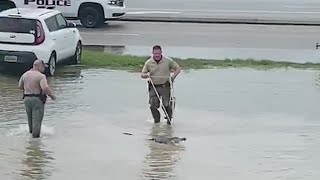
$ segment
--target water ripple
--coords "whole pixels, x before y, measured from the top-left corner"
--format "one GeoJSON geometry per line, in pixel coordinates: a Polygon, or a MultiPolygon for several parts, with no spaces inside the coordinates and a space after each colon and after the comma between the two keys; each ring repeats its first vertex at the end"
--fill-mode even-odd
{"type": "MultiPolygon", "coordinates": [[[[183,145],[181,146],[170,144],[161,144],[151,141],[147,141],[147,145],[149,148],[149,153],[146,155],[145,160],[146,168],[142,172],[143,179],[156,180],[174,178],[175,176],[173,171],[176,164],[179,161],[181,152],[184,151],[183,145]]],[[[165,126],[167,125],[161,126],[156,125],[151,128],[150,138],[153,137],[159,136],[174,137],[173,129],[169,126],[165,126]]]]}
{"type": "Polygon", "coordinates": [[[320,175],[318,170],[320,143],[319,106],[320,92],[318,87],[314,85],[314,72],[287,70],[261,71],[237,69],[223,69],[183,72],[176,84],[177,106],[173,129],[164,122],[153,124],[148,104],[148,95],[146,91],[146,84],[136,73],[99,69],[80,70],[76,69],[48,79],[57,98],[56,102],[49,99],[46,105],[41,138],[33,141],[28,130],[26,115],[21,97],[21,90],[17,89],[17,77],[0,76],[0,163],[0,169],[1,179],[48,179],[52,180],[69,179],[106,179],[142,179],[151,180],[168,179],[179,180],[206,179],[244,179],[248,180],[297,179],[317,180],[320,175]],[[155,136],[185,136],[188,140],[178,145],[156,143],[147,139],[155,136]],[[125,136],[122,132],[131,132],[133,136],[125,136]],[[79,173],[79,169],[85,173],[79,173]]]}
{"type": "Polygon", "coordinates": [[[20,172],[21,177],[33,179],[49,179],[47,178],[51,176],[54,167],[52,163],[55,159],[51,156],[53,155],[51,151],[46,150],[44,144],[37,140],[31,140],[25,149],[25,156],[22,160],[22,166],[20,172]]]}

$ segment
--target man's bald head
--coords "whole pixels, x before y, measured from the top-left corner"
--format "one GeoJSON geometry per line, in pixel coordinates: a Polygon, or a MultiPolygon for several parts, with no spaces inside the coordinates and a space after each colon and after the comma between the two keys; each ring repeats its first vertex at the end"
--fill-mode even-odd
{"type": "Polygon", "coordinates": [[[43,61],[41,60],[35,60],[33,64],[35,66],[43,65],[43,61]]]}
{"type": "Polygon", "coordinates": [[[41,60],[35,60],[33,63],[33,69],[35,69],[41,72],[43,72],[45,69],[44,62],[41,60]]]}

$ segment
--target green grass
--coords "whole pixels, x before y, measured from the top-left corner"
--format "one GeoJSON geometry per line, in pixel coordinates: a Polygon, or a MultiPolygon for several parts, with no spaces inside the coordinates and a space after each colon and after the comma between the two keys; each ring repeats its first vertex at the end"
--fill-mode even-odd
{"type": "MultiPolygon", "coordinates": [[[[197,69],[220,68],[229,68],[227,67],[242,68],[266,69],[283,68],[311,69],[320,69],[320,64],[308,63],[279,62],[267,60],[242,59],[235,59],[213,60],[197,59],[189,58],[191,59],[186,59],[172,58],[184,69],[197,69]]],[[[87,67],[103,67],[113,69],[132,70],[136,70],[140,71],[144,63],[148,57],[144,56],[121,55],[111,54],[90,50],[84,50],[82,55],[82,59],[81,64],[87,67]]]]}

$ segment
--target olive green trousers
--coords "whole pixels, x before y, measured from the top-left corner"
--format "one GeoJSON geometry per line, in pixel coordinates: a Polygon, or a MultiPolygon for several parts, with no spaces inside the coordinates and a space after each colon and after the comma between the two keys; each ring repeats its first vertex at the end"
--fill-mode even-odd
{"type": "Polygon", "coordinates": [[[24,102],[26,110],[28,122],[29,132],[32,133],[32,137],[35,138],[36,138],[40,137],[42,122],[44,114],[44,104],[40,99],[39,97],[25,97],[24,100],[24,102]]]}

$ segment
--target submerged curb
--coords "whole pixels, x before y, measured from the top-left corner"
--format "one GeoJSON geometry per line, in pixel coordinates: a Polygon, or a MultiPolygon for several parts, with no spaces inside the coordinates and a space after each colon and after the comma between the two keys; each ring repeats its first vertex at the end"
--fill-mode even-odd
{"type": "Polygon", "coordinates": [[[144,16],[133,16],[127,15],[116,21],[130,21],[151,22],[166,22],[187,23],[204,23],[235,24],[252,24],[273,25],[295,25],[314,26],[318,26],[320,25],[320,21],[313,21],[283,20],[261,19],[253,19],[255,18],[250,19],[238,18],[240,19],[232,18],[202,18],[194,17],[196,18],[190,17],[171,17],[167,16],[157,17],[148,16],[150,17],[144,16]]]}

